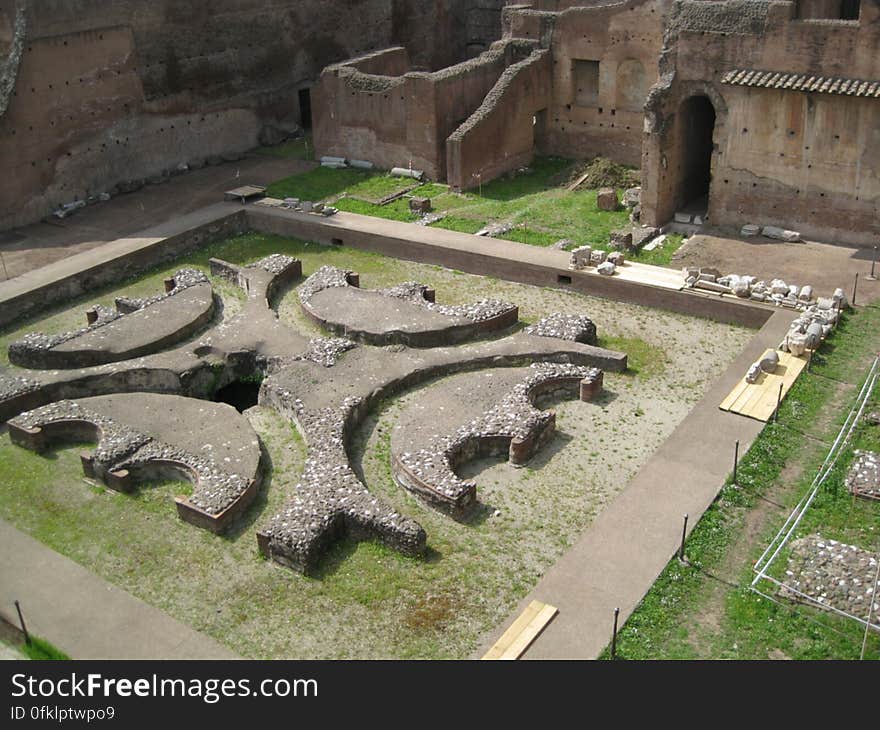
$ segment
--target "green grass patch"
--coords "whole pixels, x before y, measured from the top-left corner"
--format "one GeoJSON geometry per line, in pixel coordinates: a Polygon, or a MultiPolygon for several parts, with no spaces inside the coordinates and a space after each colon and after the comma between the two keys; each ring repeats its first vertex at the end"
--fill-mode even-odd
{"type": "Polygon", "coordinates": [[[399,199],[382,206],[376,205],[352,197],[343,197],[335,202],[334,206],[343,211],[404,222],[413,222],[419,218],[409,210],[408,201],[404,199],[399,199]]]}
{"type": "Polygon", "coordinates": [[[414,181],[407,178],[394,177],[388,174],[376,174],[349,187],[346,191],[349,195],[365,199],[369,202],[376,203],[389,196],[400,193],[412,187],[414,181]]]}
{"type": "Polygon", "coordinates": [[[599,336],[599,346],[613,350],[627,353],[627,361],[628,367],[626,373],[644,378],[652,378],[665,372],[668,361],[668,357],[662,348],[638,338],[617,336],[599,336]]]}
{"type": "Polygon", "coordinates": [[[267,196],[278,198],[294,197],[302,200],[321,201],[337,196],[353,187],[362,184],[380,175],[379,173],[350,168],[337,169],[323,167],[319,167],[312,170],[285,178],[271,184],[267,189],[267,196]]]}
{"type": "Polygon", "coordinates": [[[668,234],[665,242],[662,248],[656,248],[650,251],[640,250],[629,257],[632,261],[658,266],[669,266],[673,256],[680,247],[684,241],[684,237],[679,234],[668,234]]]}
{"type": "MultiPolygon", "coordinates": [[[[783,401],[777,422],[769,421],[740,462],[736,486],[728,477],[718,497],[702,517],[686,543],[686,564],[672,559],[620,632],[618,639],[618,657],[626,659],[670,658],[805,659],[853,659],[859,656],[864,627],[832,614],[785,602],[775,604],[749,590],[753,564],[812,481],[857,392],[860,380],[877,349],[880,329],[880,307],[872,305],[848,316],[815,358],[812,372],[804,372],[783,401]],[[739,539],[747,540],[739,570],[739,581],[729,587],[714,580],[726,556],[739,539]],[[766,494],[784,502],[745,537],[741,533],[754,510],[767,507],[766,494]],[[850,376],[849,387],[837,380],[836,375],[850,376]]],[[[824,537],[851,543],[869,550],[880,550],[880,505],[851,497],[842,483],[854,450],[877,442],[871,427],[860,426],[855,439],[805,515],[796,537],[820,531],[824,537]]],[[[871,635],[867,657],[880,658],[880,637],[871,635]]],[[[774,568],[783,572],[787,561],[783,553],[774,568]]]]}
{"type": "MultiPolygon", "coordinates": [[[[517,227],[503,238],[544,247],[566,237],[578,245],[607,246],[610,231],[628,225],[628,211],[601,212],[596,206],[596,190],[579,190],[571,192],[554,184],[575,163],[560,157],[537,157],[525,172],[510,173],[464,193],[452,193],[447,185],[431,182],[423,184],[411,191],[411,195],[431,198],[434,211],[441,213],[454,212],[434,226],[445,229],[473,233],[491,223],[508,223],[517,227]]],[[[346,197],[339,199],[337,206],[341,210],[401,221],[414,221],[405,201],[396,201],[389,206],[369,205],[390,194],[405,188],[411,181],[393,178],[383,172],[320,168],[284,179],[269,186],[268,195],[279,198],[294,197],[318,201],[346,194],[362,199],[358,202],[346,197]]]]}
{"type": "Polygon", "coordinates": [[[555,235],[523,227],[523,228],[518,227],[498,236],[498,238],[542,247],[548,247],[560,240],[555,235]]]}
{"type": "Polygon", "coordinates": [[[430,225],[433,227],[465,233],[474,234],[482,228],[483,224],[478,220],[467,218],[462,218],[454,216],[447,216],[442,219],[430,225]]]}
{"type": "Polygon", "coordinates": [[[29,660],[46,660],[51,661],[66,660],[70,660],[70,657],[47,641],[38,637],[30,636],[30,643],[21,644],[18,648],[29,660]]]}

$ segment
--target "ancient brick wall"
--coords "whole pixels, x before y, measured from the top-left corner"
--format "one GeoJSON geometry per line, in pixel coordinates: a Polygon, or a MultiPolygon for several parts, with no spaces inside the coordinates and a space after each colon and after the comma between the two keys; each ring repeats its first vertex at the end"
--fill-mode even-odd
{"type": "Polygon", "coordinates": [[[536,115],[550,102],[551,58],[548,50],[536,50],[526,59],[508,68],[473,115],[448,138],[447,145],[447,171],[449,184],[455,188],[464,189],[477,187],[481,181],[486,181],[531,162],[535,151],[535,139],[536,115]]]}
{"type": "Polygon", "coordinates": [[[322,73],[315,95],[315,149],[320,154],[368,160],[382,168],[411,166],[425,171],[431,179],[446,179],[446,138],[479,107],[506,68],[521,59],[532,47],[518,42],[499,43],[478,57],[435,72],[411,72],[400,75],[385,75],[390,71],[399,71],[403,49],[397,48],[329,67],[322,73]],[[381,73],[364,73],[364,67],[381,73]]]}
{"type": "Polygon", "coordinates": [[[545,135],[542,145],[545,152],[578,159],[602,155],[626,164],[640,165],[642,141],[643,108],[649,89],[658,79],[658,61],[663,43],[663,23],[670,3],[665,0],[629,0],[625,2],[591,4],[586,7],[570,7],[573,3],[540,3],[541,7],[566,7],[553,21],[549,41],[553,56],[552,100],[547,110],[545,135]]]}
{"type": "Polygon", "coordinates": [[[0,155],[5,173],[0,183],[0,229],[37,220],[60,205],[112,190],[119,184],[149,178],[213,156],[234,156],[256,145],[264,125],[301,122],[299,91],[313,87],[324,66],[391,45],[394,38],[419,56],[432,56],[424,65],[459,61],[476,48],[500,37],[500,0],[419,1],[387,0],[101,0],[0,0],[0,155]],[[410,4],[418,10],[407,24],[398,22],[410,4]]]}
{"type": "Polygon", "coordinates": [[[649,99],[643,155],[643,221],[656,224],[668,221],[687,195],[682,186],[682,169],[688,141],[683,138],[684,103],[693,96],[707,96],[715,111],[709,213],[711,223],[738,227],[745,223],[784,225],[816,238],[869,244],[877,242],[880,196],[880,99],[826,92],[743,86],[721,81],[726,73],[737,68],[869,81],[880,81],[880,7],[876,0],[863,0],[861,21],[798,19],[795,3],[730,2],[725,4],[693,2],[678,3],[671,19],[661,70],[665,73],[649,99]]]}

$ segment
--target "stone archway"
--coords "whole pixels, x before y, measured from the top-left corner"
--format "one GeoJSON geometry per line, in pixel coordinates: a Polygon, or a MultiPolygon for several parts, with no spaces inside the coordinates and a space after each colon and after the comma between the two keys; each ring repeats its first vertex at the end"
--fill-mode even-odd
{"type": "Polygon", "coordinates": [[[680,156],[678,202],[678,206],[693,206],[707,210],[711,183],[712,156],[714,149],[713,139],[716,120],[715,107],[707,96],[701,94],[688,97],[681,104],[679,114],[679,134],[680,156]]]}

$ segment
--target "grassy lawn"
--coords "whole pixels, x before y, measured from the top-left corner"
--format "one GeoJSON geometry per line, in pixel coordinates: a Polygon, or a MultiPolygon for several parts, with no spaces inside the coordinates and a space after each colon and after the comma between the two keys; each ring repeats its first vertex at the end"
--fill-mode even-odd
{"type": "MultiPolygon", "coordinates": [[[[526,172],[505,175],[473,190],[457,194],[441,183],[427,183],[411,191],[411,195],[431,198],[434,211],[446,215],[432,226],[473,234],[490,223],[505,223],[514,227],[499,238],[540,246],[548,246],[562,239],[570,239],[574,245],[606,246],[610,231],[629,225],[629,211],[600,212],[596,204],[596,190],[581,189],[571,192],[556,183],[575,163],[571,160],[555,157],[537,157],[526,172]]],[[[418,218],[409,212],[407,200],[401,199],[385,206],[374,204],[381,198],[403,189],[409,181],[392,178],[385,173],[350,170],[319,169],[287,178],[271,185],[267,191],[270,196],[333,201],[340,210],[408,222],[418,218]]],[[[638,254],[636,260],[665,266],[682,240],[671,236],[664,249],[638,254]]]]}
{"type": "MultiPolygon", "coordinates": [[[[618,640],[618,658],[858,659],[865,628],[852,621],[782,599],[778,605],[750,591],[753,564],[809,486],[861,385],[862,379],[880,343],[880,306],[872,304],[848,316],[814,359],[813,371],[803,373],[781,406],[778,423],[769,422],[740,463],[736,487],[728,480],[715,503],[708,509],[686,543],[686,564],[673,559],[621,631],[618,640]]],[[[860,424],[851,443],[800,524],[795,538],[815,533],[874,551],[880,551],[880,504],[852,497],[843,484],[855,448],[880,448],[880,429],[860,424]]],[[[865,658],[880,659],[880,639],[875,632],[870,637],[865,658]]],[[[784,551],[773,570],[785,571],[787,555],[784,551]]]]}
{"type": "MultiPolygon", "coordinates": [[[[247,414],[268,454],[272,469],[255,504],[227,536],[216,536],[177,519],[172,500],[188,486],[171,482],[144,485],[131,495],[116,494],[83,479],[78,453],[89,445],[64,446],[42,457],[12,445],[3,428],[0,434],[0,516],[114,584],[249,657],[330,658],[402,657],[437,658],[468,657],[482,635],[499,623],[677,425],[718,372],[752,335],[741,329],[553,289],[527,286],[384,257],[343,247],[327,247],[269,235],[248,234],[214,244],[137,279],[107,289],[1,333],[0,348],[27,331],[78,327],[87,302],[111,303],[115,295],[160,292],[162,279],[184,264],[207,270],[208,259],[215,256],[244,265],[276,251],[300,257],[306,277],[325,263],[358,270],[364,287],[376,288],[416,279],[436,287],[439,302],[462,303],[488,296],[516,302],[526,323],[553,311],[590,313],[606,345],[624,349],[631,355],[631,372],[606,374],[607,399],[591,404],[564,402],[557,407],[558,437],[525,470],[492,459],[475,470],[483,500],[501,513],[495,518],[456,523],[393,484],[388,475],[389,434],[401,407],[398,399],[384,404],[355,435],[352,451],[371,491],[426,527],[430,551],[424,559],[407,558],[377,543],[346,540],[333,544],[316,577],[305,577],[261,558],[253,533],[292,496],[305,460],[305,446],[292,425],[261,406],[247,414]]],[[[278,304],[281,320],[305,332],[318,332],[305,322],[293,290],[278,304]]],[[[224,303],[234,312],[237,294],[224,291],[224,303]]],[[[403,396],[418,400],[418,389],[403,396]]]]}

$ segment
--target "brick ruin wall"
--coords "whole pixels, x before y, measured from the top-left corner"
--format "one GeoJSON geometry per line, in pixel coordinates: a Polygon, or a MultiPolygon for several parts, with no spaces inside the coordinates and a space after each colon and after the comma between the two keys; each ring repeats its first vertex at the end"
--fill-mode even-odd
{"type": "Polygon", "coordinates": [[[406,167],[422,170],[432,179],[446,179],[446,140],[483,102],[505,70],[530,52],[532,45],[509,41],[498,43],[477,57],[434,72],[401,71],[411,66],[409,53],[402,47],[392,48],[324,69],[314,95],[315,147],[318,154],[369,160],[381,168],[406,167]]]}
{"type": "Polygon", "coordinates": [[[500,0],[461,0],[457,2],[393,0],[220,0],[208,3],[191,0],[0,0],[0,155],[5,173],[0,181],[0,229],[36,221],[60,205],[104,192],[128,180],[149,178],[210,157],[236,155],[256,146],[263,125],[300,122],[299,90],[312,87],[324,66],[398,42],[412,49],[417,62],[429,66],[459,59],[500,37],[500,0]],[[409,6],[419,6],[420,23],[409,6]],[[466,33],[456,31],[463,22],[466,33]]]}
{"type": "Polygon", "coordinates": [[[552,97],[545,111],[537,118],[536,143],[542,152],[578,159],[601,155],[625,164],[639,166],[642,146],[643,108],[650,88],[658,79],[658,61],[663,45],[663,24],[671,3],[667,0],[627,0],[623,2],[597,2],[582,7],[572,2],[543,1],[535,4],[532,10],[512,9],[505,14],[505,34],[543,39],[552,52],[552,97]]]}
{"type": "Polygon", "coordinates": [[[880,1],[862,0],[861,21],[798,19],[796,4],[747,1],[724,3],[678,2],[667,31],[667,46],[661,59],[662,82],[656,86],[649,101],[643,155],[643,220],[647,223],[667,222],[686,196],[682,186],[686,144],[681,104],[694,95],[709,97],[716,112],[708,215],[713,224],[739,227],[746,223],[773,224],[796,228],[807,236],[867,245],[875,243],[880,231],[880,100],[841,95],[722,84],[721,77],[732,69],[751,69],[873,81],[880,80],[880,1]]]}

